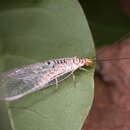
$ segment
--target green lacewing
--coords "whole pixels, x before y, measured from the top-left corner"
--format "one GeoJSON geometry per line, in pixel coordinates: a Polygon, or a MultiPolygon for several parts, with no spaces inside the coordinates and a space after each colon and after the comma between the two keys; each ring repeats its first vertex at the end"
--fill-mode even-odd
{"type": "Polygon", "coordinates": [[[46,88],[52,85],[56,84],[70,76],[75,70],[84,66],[91,66],[93,62],[92,59],[86,58],[78,58],[74,57],[72,58],[66,58],[50,60],[48,61],[34,64],[28,65],[22,68],[16,69],[13,70],[8,72],[2,73],[0,75],[0,100],[11,101],[18,99],[26,95],[41,89],[44,88],[46,88]]]}

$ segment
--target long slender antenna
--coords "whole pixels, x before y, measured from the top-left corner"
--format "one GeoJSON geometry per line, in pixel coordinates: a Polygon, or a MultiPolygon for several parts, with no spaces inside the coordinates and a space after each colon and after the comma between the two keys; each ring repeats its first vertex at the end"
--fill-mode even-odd
{"type": "Polygon", "coordinates": [[[127,58],[112,58],[100,59],[96,59],[95,57],[94,61],[96,62],[100,62],[101,60],[101,62],[106,61],[116,61],[120,60],[118,61],[122,60],[120,61],[125,60],[130,60],[130,57],[125,57],[127,58]]]}
{"type": "MultiPolygon", "coordinates": [[[[122,41],[128,38],[129,36],[130,38],[130,32],[129,32],[125,34],[119,38],[120,39],[114,42],[113,43],[112,45],[118,44],[122,41]]],[[[99,52],[101,53],[98,53],[99,56],[102,52],[99,52]]]]}

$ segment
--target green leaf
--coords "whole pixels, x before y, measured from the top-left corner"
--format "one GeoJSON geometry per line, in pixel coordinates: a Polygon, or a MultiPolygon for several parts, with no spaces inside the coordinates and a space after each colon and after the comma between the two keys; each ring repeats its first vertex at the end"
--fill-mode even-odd
{"type": "MultiPolygon", "coordinates": [[[[0,19],[0,31],[1,35],[0,40],[0,48],[1,46],[0,53],[1,57],[0,64],[2,71],[6,71],[13,68],[17,67],[21,67],[23,65],[37,62],[55,58],[67,57],[71,57],[75,56],[80,57],[94,57],[95,53],[94,51],[94,47],[90,31],[85,17],[81,8],[79,4],[76,0],[57,0],[57,2],[53,0],[43,0],[35,1],[19,2],[13,1],[10,5],[10,2],[5,2],[1,3],[0,19]]],[[[7,109],[8,117],[10,123],[11,129],[16,130],[78,130],[81,128],[85,118],[89,111],[92,103],[93,97],[93,72],[76,71],[75,74],[75,82],[71,77],[58,84],[58,88],[51,86],[46,89],[42,89],[41,91],[35,92],[22,98],[12,102],[7,102],[5,105],[7,109]]]]}

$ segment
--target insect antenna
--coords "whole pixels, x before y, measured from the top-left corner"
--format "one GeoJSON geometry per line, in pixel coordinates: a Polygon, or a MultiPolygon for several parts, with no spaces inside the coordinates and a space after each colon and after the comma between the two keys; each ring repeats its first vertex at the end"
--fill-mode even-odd
{"type": "Polygon", "coordinates": [[[98,62],[111,61],[119,61],[130,60],[130,57],[125,57],[127,58],[110,58],[100,59],[96,59],[95,57],[94,62],[98,62]]]}
{"type": "Polygon", "coordinates": [[[96,64],[98,62],[104,62],[108,61],[112,62],[115,61],[119,61],[130,60],[130,57],[126,57],[116,58],[106,58],[98,59],[95,57],[93,58],[91,58],[93,62],[93,64],[96,64]]]}
{"type": "MultiPolygon", "coordinates": [[[[130,58],[130,57],[126,57],[116,58],[107,58],[99,59],[95,57],[92,58],[93,62],[94,63],[98,62],[111,61],[123,61],[121,60],[125,61],[123,60],[129,60],[130,58]]],[[[130,32],[127,33],[121,37],[118,41],[114,42],[113,46],[114,45],[116,44],[120,44],[120,42],[124,40],[129,37],[130,37],[130,32]]],[[[103,53],[101,52],[97,54],[100,55],[100,53],[103,53]]]]}

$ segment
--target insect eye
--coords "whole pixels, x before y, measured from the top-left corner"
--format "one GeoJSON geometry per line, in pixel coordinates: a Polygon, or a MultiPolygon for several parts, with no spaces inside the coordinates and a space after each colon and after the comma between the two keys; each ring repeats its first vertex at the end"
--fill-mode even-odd
{"type": "Polygon", "coordinates": [[[86,59],[86,61],[85,65],[87,66],[91,66],[93,63],[94,62],[90,59],[86,59]]]}

